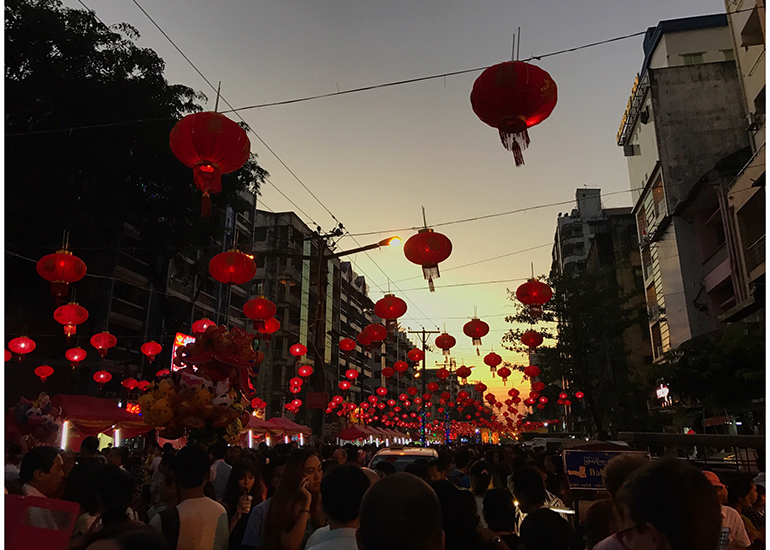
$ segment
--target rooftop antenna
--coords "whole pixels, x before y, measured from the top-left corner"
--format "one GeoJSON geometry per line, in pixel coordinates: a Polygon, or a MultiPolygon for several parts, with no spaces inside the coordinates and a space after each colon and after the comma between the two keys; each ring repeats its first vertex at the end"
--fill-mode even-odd
{"type": "Polygon", "coordinates": [[[214,111],[217,112],[218,112],[218,105],[220,97],[221,81],[219,81],[218,84],[216,96],[215,107],[214,111]]]}

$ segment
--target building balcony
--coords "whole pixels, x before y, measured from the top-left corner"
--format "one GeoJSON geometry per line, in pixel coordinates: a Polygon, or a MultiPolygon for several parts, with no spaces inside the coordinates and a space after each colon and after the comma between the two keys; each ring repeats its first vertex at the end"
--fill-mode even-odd
{"type": "Polygon", "coordinates": [[[703,262],[703,273],[707,276],[711,273],[724,262],[728,258],[726,246],[723,244],[703,262]]]}
{"type": "Polygon", "coordinates": [[[283,264],[278,266],[277,272],[278,276],[282,278],[288,279],[300,283],[302,280],[302,273],[297,269],[290,265],[283,264]]]}
{"type": "Polygon", "coordinates": [[[751,274],[756,269],[765,263],[765,235],[762,235],[761,237],[747,248],[745,252],[745,259],[747,271],[751,274]]]}

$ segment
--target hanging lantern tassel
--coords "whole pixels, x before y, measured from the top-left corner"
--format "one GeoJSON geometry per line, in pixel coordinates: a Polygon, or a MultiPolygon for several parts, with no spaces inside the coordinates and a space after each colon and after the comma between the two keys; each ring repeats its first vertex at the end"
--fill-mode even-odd
{"type": "Polygon", "coordinates": [[[499,134],[503,145],[505,149],[513,153],[516,166],[524,165],[523,150],[526,150],[530,142],[526,125],[524,121],[524,129],[519,131],[516,127],[520,127],[520,124],[507,124],[499,129],[499,134]]]}
{"type": "Polygon", "coordinates": [[[211,208],[211,203],[210,196],[208,192],[203,192],[201,199],[201,217],[207,218],[211,217],[212,213],[211,208]]]}
{"type": "Polygon", "coordinates": [[[424,279],[428,280],[429,288],[430,292],[435,292],[434,278],[439,278],[440,275],[438,265],[436,264],[428,264],[423,266],[423,271],[424,279]]]}

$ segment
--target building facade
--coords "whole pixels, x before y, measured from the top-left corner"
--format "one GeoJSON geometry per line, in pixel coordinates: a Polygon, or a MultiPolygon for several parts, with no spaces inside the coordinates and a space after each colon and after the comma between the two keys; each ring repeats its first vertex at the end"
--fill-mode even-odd
{"type": "Polygon", "coordinates": [[[695,337],[719,329],[719,319],[708,303],[718,299],[726,306],[730,304],[731,283],[726,283],[724,262],[730,262],[723,244],[721,219],[718,201],[699,205],[699,209],[712,211],[706,220],[709,231],[698,234],[685,210],[700,180],[725,158],[737,154],[750,144],[743,125],[746,114],[734,58],[733,44],[726,15],[710,15],[662,22],[647,31],[643,46],[645,54],[641,72],[637,75],[618,135],[618,142],[626,156],[634,206],[633,210],[640,244],[653,355],[659,361],[664,353],[695,337]],[[716,268],[715,276],[707,277],[716,268]]]}

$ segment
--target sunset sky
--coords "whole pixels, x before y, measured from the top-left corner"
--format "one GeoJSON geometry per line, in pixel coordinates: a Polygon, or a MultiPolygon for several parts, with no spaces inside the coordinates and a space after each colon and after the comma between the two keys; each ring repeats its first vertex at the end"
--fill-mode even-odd
{"type": "MultiPolygon", "coordinates": [[[[355,248],[397,233],[406,240],[422,222],[421,206],[426,208],[428,225],[556,203],[548,207],[438,228],[453,241],[453,254],[442,264],[435,294],[428,291],[419,266],[407,262],[401,249],[387,248],[351,257],[359,274],[365,275],[375,302],[388,289],[407,300],[410,309],[401,324],[412,329],[445,329],[459,340],[454,355],[459,363],[477,367],[473,379],[481,379],[501,399],[508,388],[492,378],[461,329],[476,309],[492,330],[483,340],[482,355],[493,349],[507,361],[521,363],[525,358],[504,350],[499,341],[509,327],[503,318],[514,310],[505,289],[515,289],[531,273],[548,274],[557,214],[572,210],[576,187],[602,188],[605,208],[632,205],[623,150],[616,145],[616,136],[635,76],[643,63],[642,35],[620,41],[532,61],[551,74],[558,87],[559,102],[549,119],[530,130],[531,146],[524,152],[525,166],[516,168],[511,154],[503,149],[496,131],[478,120],[471,109],[468,95],[480,71],[324,99],[241,111],[241,115],[265,143],[250,133],[252,149],[271,176],[260,197],[260,207],[278,212],[294,210],[311,226],[330,230],[337,224],[326,208],[355,236],[340,240],[339,250],[355,248]],[[323,207],[301,186],[297,177],[322,201],[323,207]],[[290,198],[302,212],[280,195],[276,187],[290,198]],[[464,267],[468,264],[505,255],[509,256],[464,267]]],[[[212,84],[222,81],[222,97],[234,107],[262,104],[493,65],[511,58],[512,34],[521,26],[520,60],[646,30],[661,20],[725,12],[720,0],[629,0],[457,1],[388,1],[136,0],[212,84]]],[[[127,21],[140,31],[139,45],[153,49],[166,61],[166,79],[204,92],[213,111],[215,94],[133,1],[83,0],[107,25],[127,21]]],[[[83,8],[79,2],[67,0],[64,5],[83,8]]],[[[429,364],[442,356],[431,354],[429,364]]],[[[219,111],[229,108],[220,100],[219,111]]]]}

